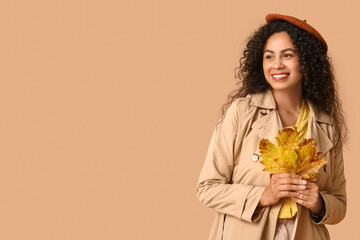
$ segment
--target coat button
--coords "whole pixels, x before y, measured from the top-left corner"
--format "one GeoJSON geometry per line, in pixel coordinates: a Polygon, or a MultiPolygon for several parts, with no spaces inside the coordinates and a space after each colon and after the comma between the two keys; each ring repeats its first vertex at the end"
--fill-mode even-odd
{"type": "Polygon", "coordinates": [[[258,161],[259,159],[259,155],[255,154],[253,154],[252,159],[254,161],[258,161]]]}

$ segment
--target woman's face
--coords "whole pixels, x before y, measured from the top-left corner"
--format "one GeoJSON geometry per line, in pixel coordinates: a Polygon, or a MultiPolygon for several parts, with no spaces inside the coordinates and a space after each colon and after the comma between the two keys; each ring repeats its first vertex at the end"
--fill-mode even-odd
{"type": "Polygon", "coordinates": [[[274,34],[270,36],[265,45],[263,55],[263,67],[264,75],[267,81],[271,86],[273,90],[278,90],[301,91],[302,87],[301,82],[302,78],[302,74],[300,72],[300,67],[296,50],[289,35],[285,32],[274,33],[274,34]]]}

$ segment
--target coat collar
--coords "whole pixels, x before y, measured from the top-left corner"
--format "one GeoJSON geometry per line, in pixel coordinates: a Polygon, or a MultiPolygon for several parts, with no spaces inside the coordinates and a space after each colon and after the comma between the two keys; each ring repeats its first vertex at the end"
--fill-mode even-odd
{"type": "Polygon", "coordinates": [[[247,97],[251,99],[250,101],[250,105],[262,108],[269,109],[276,109],[276,103],[271,90],[269,90],[264,93],[249,94],[247,97]]]}
{"type": "MultiPolygon", "coordinates": [[[[276,103],[271,90],[266,91],[268,92],[263,93],[249,94],[247,97],[251,99],[250,101],[250,105],[266,109],[272,109],[276,110],[276,103]]],[[[310,114],[309,118],[313,118],[318,122],[320,122],[332,125],[333,123],[332,118],[331,120],[330,116],[325,113],[310,101],[306,100],[309,106],[310,110],[310,114]]]]}
{"type": "MultiPolygon", "coordinates": [[[[250,105],[260,108],[272,110],[276,111],[271,111],[265,116],[260,118],[253,122],[252,128],[255,132],[260,138],[260,139],[265,138],[269,139],[271,142],[276,143],[276,138],[278,135],[278,133],[283,127],[280,117],[276,109],[276,103],[271,90],[270,90],[265,93],[255,94],[246,96],[250,99],[250,105]]],[[[309,106],[310,112],[309,114],[308,127],[306,138],[314,138],[318,143],[318,150],[324,154],[330,150],[333,146],[332,142],[321,127],[320,124],[321,123],[332,125],[332,121],[329,115],[320,110],[318,107],[308,100],[306,100],[309,106]]]]}

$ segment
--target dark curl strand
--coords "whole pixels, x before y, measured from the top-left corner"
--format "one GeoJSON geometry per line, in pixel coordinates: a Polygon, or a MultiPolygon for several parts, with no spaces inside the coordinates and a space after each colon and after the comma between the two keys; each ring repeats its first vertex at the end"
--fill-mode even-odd
{"type": "Polygon", "coordinates": [[[303,97],[309,100],[333,118],[336,132],[335,146],[341,147],[347,140],[347,128],[345,122],[344,115],[335,85],[335,80],[331,60],[327,55],[324,45],[314,36],[308,32],[292,24],[282,20],[274,20],[260,27],[249,39],[242,56],[239,61],[239,65],[235,70],[235,78],[240,80],[236,83],[241,87],[230,93],[228,97],[228,102],[223,105],[222,110],[222,118],[227,109],[235,99],[251,94],[267,92],[271,87],[266,80],[263,71],[263,51],[267,40],[272,34],[284,31],[288,33],[296,49],[299,58],[300,70],[303,76],[302,83],[303,97]]]}

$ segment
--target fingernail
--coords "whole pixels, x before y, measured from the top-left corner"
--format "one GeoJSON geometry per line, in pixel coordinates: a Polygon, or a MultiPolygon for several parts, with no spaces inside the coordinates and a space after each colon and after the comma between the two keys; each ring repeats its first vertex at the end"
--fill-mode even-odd
{"type": "Polygon", "coordinates": [[[306,184],[308,182],[306,180],[302,180],[302,184],[306,184]]]}
{"type": "Polygon", "coordinates": [[[301,186],[302,189],[305,189],[307,187],[305,186],[301,186]]]}

